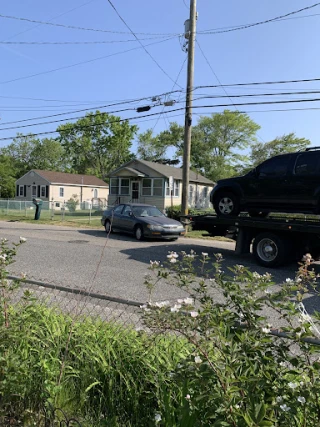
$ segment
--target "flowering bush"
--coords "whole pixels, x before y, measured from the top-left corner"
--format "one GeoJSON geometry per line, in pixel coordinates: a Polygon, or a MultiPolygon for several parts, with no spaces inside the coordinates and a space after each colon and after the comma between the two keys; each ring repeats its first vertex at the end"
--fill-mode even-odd
{"type": "Polygon", "coordinates": [[[311,255],[306,255],[294,280],[288,279],[279,287],[273,284],[271,274],[258,275],[238,264],[227,275],[222,270],[222,257],[219,253],[211,263],[207,253],[197,256],[193,250],[189,254],[169,252],[167,262],[163,265],[153,260],[150,264],[150,273],[146,278],[145,283],[150,293],[150,302],[143,307],[145,323],[152,331],[172,333],[187,340],[192,346],[193,351],[171,372],[171,378],[179,387],[179,392],[169,395],[167,400],[159,403],[155,419],[158,424],[174,426],[265,426],[279,426],[283,427],[320,425],[320,361],[319,357],[320,347],[315,345],[318,334],[317,313],[314,320],[306,313],[302,299],[310,286],[316,291],[316,274],[310,269],[311,255]],[[156,286],[160,286],[164,280],[190,293],[189,297],[172,302],[166,301],[158,303],[152,303],[152,292],[156,286]],[[271,323],[276,320],[282,323],[281,331],[276,331],[271,323]],[[285,334],[289,339],[279,338],[285,334]],[[269,319],[263,312],[270,313],[269,319]]]}

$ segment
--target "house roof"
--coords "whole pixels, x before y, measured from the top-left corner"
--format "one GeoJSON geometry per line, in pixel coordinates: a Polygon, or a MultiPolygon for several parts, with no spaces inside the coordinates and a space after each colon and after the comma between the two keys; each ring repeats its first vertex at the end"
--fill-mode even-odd
{"type": "MultiPolygon", "coordinates": [[[[167,178],[172,177],[177,180],[182,180],[182,176],[183,172],[182,168],[175,167],[154,162],[147,161],[139,159],[134,159],[136,160],[132,160],[114,171],[109,175],[114,176],[117,172],[124,168],[129,169],[134,169],[140,172],[139,169],[139,164],[144,165],[157,172],[167,178]]],[[[204,184],[213,185],[214,182],[203,176],[191,170],[190,171],[189,181],[194,182],[198,182],[204,184]]]]}
{"type": "Polygon", "coordinates": [[[96,177],[91,175],[87,175],[75,174],[59,172],[33,169],[32,171],[36,173],[45,179],[51,184],[67,184],[89,186],[104,187],[108,187],[108,184],[102,180],[96,177]]]}

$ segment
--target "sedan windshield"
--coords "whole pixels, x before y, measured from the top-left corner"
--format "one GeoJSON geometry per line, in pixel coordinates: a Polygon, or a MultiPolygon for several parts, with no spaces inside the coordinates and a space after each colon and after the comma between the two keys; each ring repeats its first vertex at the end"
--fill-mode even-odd
{"type": "Polygon", "coordinates": [[[139,217],[161,217],[165,216],[160,210],[155,207],[143,206],[132,206],[132,209],[134,216],[139,217]]]}

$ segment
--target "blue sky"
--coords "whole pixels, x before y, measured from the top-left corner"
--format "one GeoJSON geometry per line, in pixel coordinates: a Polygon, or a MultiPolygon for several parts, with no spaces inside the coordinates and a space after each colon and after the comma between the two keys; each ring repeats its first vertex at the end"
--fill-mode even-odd
{"type": "MultiPolygon", "coordinates": [[[[111,0],[119,13],[145,46],[159,66],[147,54],[119,18],[107,0],[57,0],[51,3],[40,0],[17,0],[1,3],[0,14],[13,17],[106,31],[105,32],[80,30],[34,23],[19,19],[0,18],[1,66],[0,71],[0,138],[11,137],[18,132],[35,133],[56,130],[57,123],[36,124],[83,114],[69,112],[90,107],[93,111],[100,106],[118,102],[150,97],[144,101],[120,104],[100,110],[111,111],[126,108],[133,110],[116,114],[123,118],[140,116],[135,110],[139,106],[152,104],[151,96],[186,88],[186,53],[182,50],[184,22],[188,17],[189,0],[111,0]],[[88,44],[20,44],[27,42],[98,42],[105,41],[112,43],[88,44]],[[36,119],[20,124],[32,124],[29,128],[2,130],[17,125],[4,123],[34,118],[36,119]],[[66,116],[44,119],[36,118],[66,112],[66,116]]],[[[267,20],[315,4],[316,0],[226,0],[222,1],[198,0],[197,41],[195,59],[195,86],[320,78],[319,32],[320,5],[286,19],[242,30],[217,34],[203,34],[207,30],[215,30],[267,20]]],[[[264,142],[290,132],[311,140],[312,145],[319,145],[318,128],[320,110],[310,110],[306,108],[320,108],[320,102],[304,102],[295,104],[243,106],[237,108],[248,113],[260,126],[259,137],[264,142]],[[299,111],[271,112],[266,110],[303,108],[299,111]]],[[[320,81],[305,83],[197,89],[194,97],[221,96],[225,98],[202,99],[195,102],[198,106],[230,103],[230,107],[197,108],[194,113],[207,114],[221,111],[225,108],[235,109],[232,103],[320,98],[320,93],[247,98],[232,98],[232,102],[226,95],[240,95],[303,91],[320,91],[320,81]]],[[[161,101],[173,100],[177,102],[173,107],[154,106],[147,114],[169,111],[164,115],[131,121],[138,125],[141,132],[154,127],[155,134],[167,128],[169,121],[183,122],[183,111],[170,113],[170,109],[183,108],[184,92],[178,92],[166,97],[161,97],[161,101]]],[[[8,144],[10,141],[0,141],[0,147],[8,144]]]]}

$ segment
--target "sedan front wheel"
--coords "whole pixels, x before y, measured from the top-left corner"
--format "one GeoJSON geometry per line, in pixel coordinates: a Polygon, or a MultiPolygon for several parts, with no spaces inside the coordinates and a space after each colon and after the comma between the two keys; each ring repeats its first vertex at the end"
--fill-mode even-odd
{"type": "Polygon", "coordinates": [[[136,226],[134,234],[135,234],[135,236],[136,240],[140,241],[143,240],[143,231],[141,226],[139,225],[137,226],[136,226]]]}

